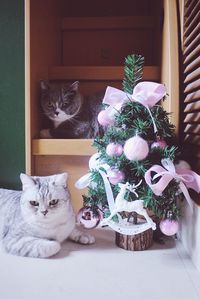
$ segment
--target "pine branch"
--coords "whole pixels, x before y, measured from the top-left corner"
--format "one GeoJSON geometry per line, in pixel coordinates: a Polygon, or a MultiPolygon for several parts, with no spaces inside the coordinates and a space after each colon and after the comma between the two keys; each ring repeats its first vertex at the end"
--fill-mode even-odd
{"type": "Polygon", "coordinates": [[[144,57],[141,55],[131,54],[133,55],[128,55],[125,59],[124,75],[123,84],[123,90],[127,93],[132,94],[133,89],[141,78],[142,78],[144,61],[144,57]]]}

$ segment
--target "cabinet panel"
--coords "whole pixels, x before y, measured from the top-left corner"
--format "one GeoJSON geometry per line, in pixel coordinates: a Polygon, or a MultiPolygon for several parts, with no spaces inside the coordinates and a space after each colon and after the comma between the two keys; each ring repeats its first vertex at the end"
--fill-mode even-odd
{"type": "Polygon", "coordinates": [[[150,29],[142,30],[144,29],[136,29],[120,30],[115,30],[82,31],[68,31],[64,32],[63,39],[63,64],[67,65],[124,65],[124,57],[131,53],[139,53],[145,57],[145,64],[148,65],[153,64],[153,39],[152,30],[150,29]]]}
{"type": "Polygon", "coordinates": [[[24,136],[25,138],[24,127],[24,0],[19,0],[15,1],[9,0],[2,0],[0,3],[0,79],[0,135],[1,142],[0,151],[0,167],[1,171],[0,182],[0,187],[9,188],[20,188],[21,186],[19,175],[25,168],[25,145],[24,136]]]}

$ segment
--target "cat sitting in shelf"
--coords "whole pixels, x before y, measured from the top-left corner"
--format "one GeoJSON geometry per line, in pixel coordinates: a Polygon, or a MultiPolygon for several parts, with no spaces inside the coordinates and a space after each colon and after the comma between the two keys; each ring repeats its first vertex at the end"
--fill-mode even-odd
{"type": "Polygon", "coordinates": [[[54,83],[43,81],[41,81],[41,104],[44,114],[50,119],[53,124],[53,128],[49,129],[44,129],[40,131],[40,137],[43,138],[95,138],[99,134],[102,129],[99,124],[97,120],[97,114],[101,111],[102,107],[102,103],[103,93],[96,94],[92,96],[88,97],[84,97],[79,91],[79,82],[77,81],[70,85],[58,83],[54,83]]]}
{"type": "Polygon", "coordinates": [[[30,257],[41,258],[46,258],[54,255],[60,251],[62,242],[68,238],[76,242],[83,244],[91,244],[95,241],[94,237],[88,234],[84,234],[75,227],[75,216],[71,205],[69,192],[66,185],[67,173],[60,174],[42,177],[34,176],[34,177],[23,174],[20,175],[23,187],[23,191],[16,191],[4,189],[0,189],[0,239],[3,246],[6,251],[11,254],[30,257]]]}

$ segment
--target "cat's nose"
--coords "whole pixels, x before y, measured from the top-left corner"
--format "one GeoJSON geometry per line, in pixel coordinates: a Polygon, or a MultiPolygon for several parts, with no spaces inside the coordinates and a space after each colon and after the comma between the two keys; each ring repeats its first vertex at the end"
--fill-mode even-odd
{"type": "Polygon", "coordinates": [[[59,112],[57,111],[55,111],[55,116],[58,116],[59,114],[59,112]]]}
{"type": "Polygon", "coordinates": [[[48,212],[48,210],[45,210],[43,211],[40,212],[45,216],[48,212]]]}

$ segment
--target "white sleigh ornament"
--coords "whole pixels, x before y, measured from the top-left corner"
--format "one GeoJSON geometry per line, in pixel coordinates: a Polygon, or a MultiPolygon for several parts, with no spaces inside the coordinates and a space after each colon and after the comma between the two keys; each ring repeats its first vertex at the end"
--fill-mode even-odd
{"type": "Polygon", "coordinates": [[[136,185],[132,185],[128,182],[124,184],[120,183],[117,185],[120,187],[120,191],[115,200],[114,208],[113,208],[109,217],[102,220],[100,225],[103,226],[107,226],[107,225],[117,232],[122,234],[129,235],[135,235],[143,232],[149,229],[155,230],[156,229],[156,225],[147,213],[146,209],[144,207],[144,201],[142,200],[137,200],[130,202],[124,199],[125,195],[127,191],[128,190],[134,193],[138,198],[138,195],[135,190],[141,183],[141,181],[136,185]],[[139,215],[143,216],[146,221],[147,222],[140,222],[136,224],[132,223],[128,221],[128,218],[122,218],[119,213],[121,212],[135,212],[139,215]],[[118,222],[116,222],[112,219],[116,214],[118,217],[118,222]]]}

